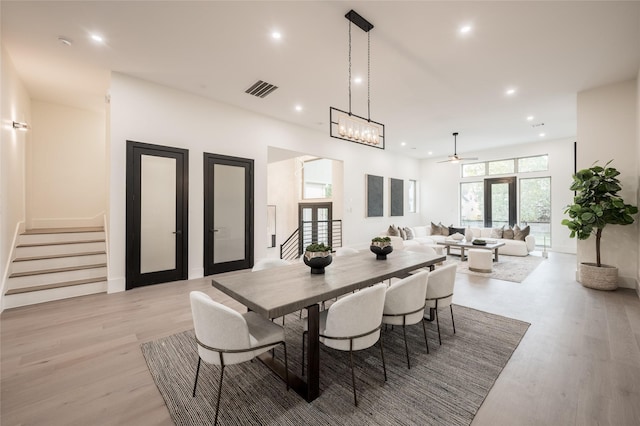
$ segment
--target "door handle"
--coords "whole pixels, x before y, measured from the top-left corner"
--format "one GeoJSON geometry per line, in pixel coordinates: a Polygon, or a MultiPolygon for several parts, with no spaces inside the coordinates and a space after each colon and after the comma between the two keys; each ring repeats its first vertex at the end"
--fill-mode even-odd
{"type": "Polygon", "coordinates": [[[172,232],[174,235],[177,234],[182,234],[182,232],[183,231],[180,230],[172,232]]]}
{"type": "Polygon", "coordinates": [[[219,230],[217,229],[213,229],[213,228],[208,231],[213,232],[219,232],[219,230]]]}

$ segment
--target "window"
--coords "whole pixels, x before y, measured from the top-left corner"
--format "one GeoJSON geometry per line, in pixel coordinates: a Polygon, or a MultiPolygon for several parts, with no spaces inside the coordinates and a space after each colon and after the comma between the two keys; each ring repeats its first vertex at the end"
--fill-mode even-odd
{"type": "Polygon", "coordinates": [[[514,174],[514,162],[513,158],[508,160],[492,161],[488,163],[489,169],[489,175],[510,174],[514,174]]]}
{"type": "Polygon", "coordinates": [[[303,175],[303,198],[306,199],[331,198],[332,194],[332,160],[326,159],[317,159],[308,161],[304,162],[303,175]]]}
{"type": "Polygon", "coordinates": [[[482,162],[483,163],[463,164],[462,167],[462,177],[473,177],[482,176],[486,175],[486,163],[482,162]]]}
{"type": "Polygon", "coordinates": [[[541,245],[545,243],[548,248],[551,244],[551,177],[543,177],[541,178],[532,178],[520,179],[520,222],[521,224],[530,226],[530,234],[535,236],[537,245],[541,245]]]}
{"type": "Polygon", "coordinates": [[[484,181],[478,182],[468,182],[460,184],[460,224],[464,226],[480,227],[484,227],[484,181]]]}
{"type": "Polygon", "coordinates": [[[542,156],[527,157],[518,159],[518,172],[527,172],[544,171],[548,170],[548,155],[540,155],[542,156]]]}
{"type": "Polygon", "coordinates": [[[408,209],[409,213],[417,213],[417,184],[416,180],[408,180],[408,209]]]}

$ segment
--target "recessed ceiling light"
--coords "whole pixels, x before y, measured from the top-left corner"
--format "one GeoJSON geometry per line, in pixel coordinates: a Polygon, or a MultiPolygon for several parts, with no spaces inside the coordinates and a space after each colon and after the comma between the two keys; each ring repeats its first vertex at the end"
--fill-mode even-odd
{"type": "Polygon", "coordinates": [[[544,137],[547,135],[545,133],[541,133],[540,132],[539,137],[544,137]]]}
{"type": "Polygon", "coordinates": [[[466,34],[471,32],[472,28],[470,25],[463,25],[459,30],[460,33],[462,34],[466,34]]]}
{"type": "Polygon", "coordinates": [[[96,42],[101,43],[104,41],[103,37],[97,34],[92,34],[91,37],[92,40],[96,42]]]}
{"type": "Polygon", "coordinates": [[[406,142],[402,142],[401,145],[402,146],[406,146],[406,142]]]}
{"type": "Polygon", "coordinates": [[[302,111],[303,107],[300,105],[296,105],[295,108],[295,110],[299,112],[302,111]]]}
{"type": "Polygon", "coordinates": [[[511,88],[507,89],[505,93],[507,94],[505,95],[511,96],[515,94],[516,93],[516,89],[514,88],[511,88]]]}
{"type": "Polygon", "coordinates": [[[534,116],[527,116],[526,119],[528,121],[532,121],[534,118],[534,116]]]}
{"type": "Polygon", "coordinates": [[[362,83],[363,80],[361,76],[360,78],[359,76],[354,78],[354,83],[358,84],[362,83]]]}
{"type": "Polygon", "coordinates": [[[273,31],[271,34],[272,38],[276,40],[278,40],[282,38],[282,34],[281,33],[277,31],[273,31]]]}
{"type": "Polygon", "coordinates": [[[430,151],[429,150],[428,155],[433,155],[433,153],[434,152],[430,151]]]}

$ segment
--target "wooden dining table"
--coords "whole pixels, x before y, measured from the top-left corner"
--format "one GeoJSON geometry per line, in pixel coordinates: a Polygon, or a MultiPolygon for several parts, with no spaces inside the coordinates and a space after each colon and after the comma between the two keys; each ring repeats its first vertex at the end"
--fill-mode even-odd
{"type": "MultiPolygon", "coordinates": [[[[310,402],[319,396],[319,384],[320,378],[319,303],[383,281],[395,277],[404,277],[414,270],[425,267],[432,269],[434,265],[447,259],[442,255],[398,250],[388,255],[386,260],[376,260],[376,256],[368,251],[346,256],[334,257],[332,263],[326,267],[324,274],[311,274],[308,266],[301,262],[275,268],[252,272],[248,270],[230,272],[214,275],[211,285],[252,310],[269,319],[277,318],[303,309],[307,310],[308,331],[307,344],[306,381],[289,371],[289,384],[297,393],[310,402]]],[[[258,357],[284,380],[285,376],[285,366],[269,352],[258,357]]]]}

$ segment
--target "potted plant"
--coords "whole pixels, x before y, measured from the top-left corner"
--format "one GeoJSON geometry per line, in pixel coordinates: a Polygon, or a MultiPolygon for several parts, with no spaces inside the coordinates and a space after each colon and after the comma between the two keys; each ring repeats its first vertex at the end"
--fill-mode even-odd
{"type": "Polygon", "coordinates": [[[609,167],[610,161],[603,167],[595,165],[589,168],[578,171],[573,177],[573,182],[570,189],[576,192],[573,204],[567,206],[565,213],[569,215],[569,219],[563,219],[562,224],[568,227],[571,232],[569,237],[584,240],[588,239],[591,235],[595,235],[596,251],[596,263],[581,263],[579,270],[579,281],[586,287],[604,290],[613,290],[617,288],[618,276],[618,271],[617,267],[601,264],[601,239],[603,230],[607,224],[626,225],[631,224],[635,221],[632,216],[638,212],[637,206],[627,204],[617,194],[621,189],[620,183],[617,177],[620,173],[616,168],[609,167]]]}
{"type": "Polygon", "coordinates": [[[325,272],[324,268],[332,263],[331,248],[323,243],[312,243],[306,247],[303,259],[304,263],[311,268],[311,274],[324,274],[325,272]]]}
{"type": "Polygon", "coordinates": [[[386,256],[394,250],[391,244],[391,238],[387,236],[385,237],[376,237],[372,238],[370,248],[371,251],[376,254],[376,260],[386,260],[386,256]]]}

